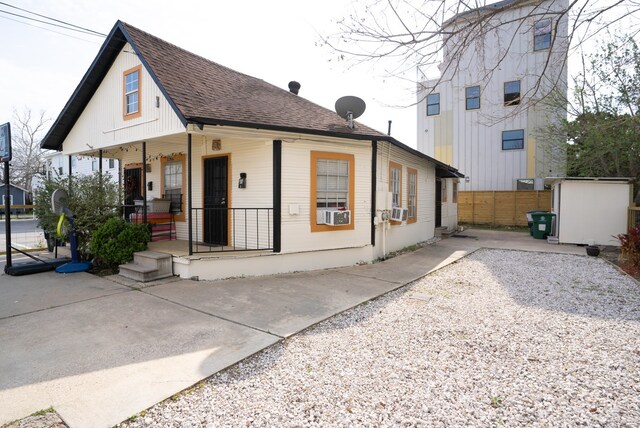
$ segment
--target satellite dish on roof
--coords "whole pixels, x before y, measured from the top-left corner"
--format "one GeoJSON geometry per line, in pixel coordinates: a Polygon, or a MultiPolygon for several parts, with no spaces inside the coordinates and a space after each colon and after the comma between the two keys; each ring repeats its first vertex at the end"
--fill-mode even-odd
{"type": "Polygon", "coordinates": [[[348,125],[350,128],[354,128],[353,120],[361,116],[364,112],[366,108],[365,102],[361,99],[357,97],[353,96],[343,96],[336,101],[335,105],[335,109],[338,115],[339,115],[348,121],[348,125]]]}

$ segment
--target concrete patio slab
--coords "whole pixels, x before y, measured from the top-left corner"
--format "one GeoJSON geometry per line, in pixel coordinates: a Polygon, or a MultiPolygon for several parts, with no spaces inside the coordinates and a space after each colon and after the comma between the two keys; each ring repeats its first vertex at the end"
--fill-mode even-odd
{"type": "Polygon", "coordinates": [[[52,406],[71,427],[102,427],[111,426],[234,363],[278,341],[278,337],[203,314],[137,291],[129,291],[25,315],[0,320],[0,374],[0,424],[25,416],[35,411],[52,406]]]}
{"type": "Polygon", "coordinates": [[[0,319],[83,301],[122,292],[128,291],[130,289],[87,273],[61,274],[52,271],[34,275],[11,277],[4,274],[0,275],[0,319]]]}
{"type": "Polygon", "coordinates": [[[392,282],[370,278],[365,278],[334,270],[326,270],[294,274],[215,281],[184,281],[147,288],[145,292],[221,318],[230,320],[281,336],[287,337],[331,316],[400,286],[401,282],[392,282]]]}

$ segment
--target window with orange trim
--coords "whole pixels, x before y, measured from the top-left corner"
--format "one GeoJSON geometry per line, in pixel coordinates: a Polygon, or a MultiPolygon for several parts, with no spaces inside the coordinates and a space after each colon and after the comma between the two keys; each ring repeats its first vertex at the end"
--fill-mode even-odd
{"type": "Polygon", "coordinates": [[[417,221],[417,197],[418,175],[417,170],[412,168],[407,168],[408,181],[407,208],[408,208],[407,223],[413,223],[417,221]]]}
{"type": "Polygon", "coordinates": [[[140,65],[127,70],[123,73],[123,115],[125,120],[135,118],[141,116],[141,99],[140,95],[141,85],[141,65],[140,65]]]}
{"type": "Polygon", "coordinates": [[[183,172],[185,171],[185,155],[174,155],[161,158],[161,186],[164,198],[171,200],[170,210],[175,216],[175,221],[184,221],[185,217],[184,206],[184,200],[185,176],[183,172]]]}
{"type": "Polygon", "coordinates": [[[402,166],[394,162],[389,162],[389,190],[392,194],[392,207],[402,207],[402,166]]]}
{"type": "Polygon", "coordinates": [[[354,203],[355,167],[354,155],[329,152],[321,152],[311,151],[310,178],[311,192],[310,197],[310,223],[312,232],[354,229],[354,203]],[[351,224],[340,226],[329,226],[320,221],[325,210],[336,210],[351,210],[351,224]]]}

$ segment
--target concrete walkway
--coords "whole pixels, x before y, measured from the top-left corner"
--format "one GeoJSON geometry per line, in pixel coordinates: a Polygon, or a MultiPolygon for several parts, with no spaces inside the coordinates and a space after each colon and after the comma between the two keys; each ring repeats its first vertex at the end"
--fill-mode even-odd
{"type": "Polygon", "coordinates": [[[481,247],[517,249],[584,254],[584,248],[553,245],[534,240],[525,234],[473,230],[464,233],[465,238],[451,238],[381,263],[331,270],[210,282],[172,281],[137,290],[85,273],[62,275],[51,272],[23,277],[0,276],[0,425],[52,406],[71,427],[105,427],[110,426],[279,341],[331,316],[404,285],[456,260],[481,247]]]}

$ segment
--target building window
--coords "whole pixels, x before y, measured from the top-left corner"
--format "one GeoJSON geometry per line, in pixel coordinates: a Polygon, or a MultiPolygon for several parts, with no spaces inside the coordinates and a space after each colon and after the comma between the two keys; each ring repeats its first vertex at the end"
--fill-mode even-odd
{"type": "Polygon", "coordinates": [[[432,116],[441,114],[440,113],[440,95],[439,93],[435,93],[427,96],[427,116],[432,116]]]}
{"type": "Polygon", "coordinates": [[[354,155],[326,152],[315,152],[311,151],[311,209],[310,214],[312,232],[350,229],[354,229],[354,186],[355,182],[354,173],[354,155]],[[321,218],[326,210],[351,210],[351,224],[340,226],[326,226],[321,218]]]}
{"type": "Polygon", "coordinates": [[[524,148],[524,130],[512,130],[508,131],[502,131],[502,150],[515,150],[524,148]]]}
{"type": "Polygon", "coordinates": [[[61,166],[59,166],[57,170],[58,170],[58,175],[61,176],[63,175],[63,167],[61,166]]]}
{"type": "Polygon", "coordinates": [[[111,169],[115,168],[115,160],[111,158],[110,160],[109,158],[108,165],[109,169],[111,169]]]}
{"type": "Polygon", "coordinates": [[[407,168],[408,180],[408,197],[407,206],[408,210],[407,223],[413,223],[417,221],[417,182],[418,184],[417,175],[417,170],[412,168],[407,168]]]}
{"type": "Polygon", "coordinates": [[[137,66],[124,72],[123,82],[124,80],[124,118],[125,120],[139,117],[141,113],[140,104],[140,84],[141,66],[137,66]]]}
{"type": "Polygon", "coordinates": [[[402,166],[394,162],[389,162],[389,190],[392,194],[392,207],[402,207],[402,166]]]}
{"type": "Polygon", "coordinates": [[[516,182],[516,189],[519,190],[534,190],[534,179],[517,179],[516,182]]]}
{"type": "Polygon", "coordinates": [[[472,110],[480,108],[480,86],[474,86],[465,88],[466,104],[466,110],[472,110]]]}
{"type": "MultiPolygon", "coordinates": [[[[3,194],[2,197],[2,206],[5,206],[6,204],[6,195],[3,194]]],[[[12,206],[13,206],[13,195],[10,195],[9,200],[9,205],[12,206]]],[[[4,192],[4,189],[3,190],[4,192]]]]}
{"type": "Polygon", "coordinates": [[[551,18],[546,18],[536,22],[534,28],[534,51],[541,50],[550,48],[551,44],[552,22],[551,18]]]}
{"type": "Polygon", "coordinates": [[[520,104],[521,99],[521,95],[520,82],[519,80],[515,81],[504,82],[504,106],[514,106],[520,104]]]}
{"type": "Polygon", "coordinates": [[[458,183],[457,179],[454,179],[452,186],[452,203],[457,204],[458,202],[458,183]]]}
{"type": "Polygon", "coordinates": [[[98,160],[94,158],[93,160],[92,158],[92,171],[97,171],[98,169],[98,160]]]}
{"type": "Polygon", "coordinates": [[[174,214],[177,221],[184,221],[185,216],[183,206],[184,190],[184,155],[176,155],[169,157],[163,157],[161,161],[162,173],[162,182],[163,198],[171,200],[170,211],[174,214]]]}

